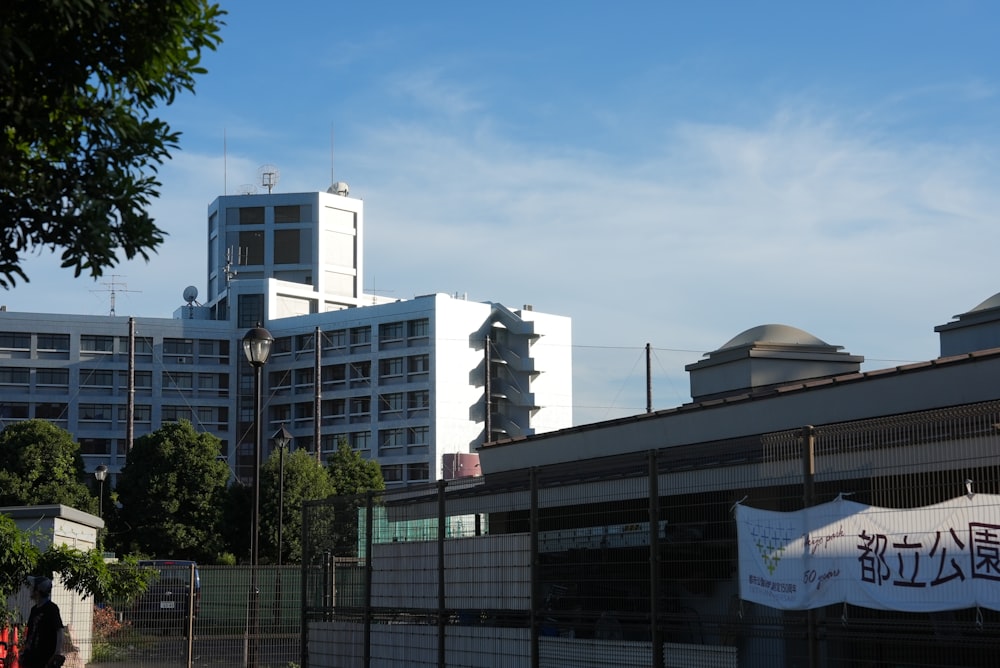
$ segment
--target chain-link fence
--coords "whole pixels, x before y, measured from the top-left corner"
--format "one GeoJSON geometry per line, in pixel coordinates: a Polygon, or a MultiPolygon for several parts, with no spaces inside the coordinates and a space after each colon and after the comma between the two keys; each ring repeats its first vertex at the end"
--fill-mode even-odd
{"type": "Polygon", "coordinates": [[[735,504],[770,510],[794,511],[845,496],[864,504],[899,510],[923,507],[968,493],[996,494],[1000,484],[1000,402],[834,425],[666,449],[426,487],[307,504],[304,516],[306,574],[303,603],[307,626],[303,657],[308,667],[433,666],[445,667],[679,666],[994,666],[1000,649],[1000,615],[975,607],[935,613],[893,612],[840,603],[812,610],[782,610],[741,600],[735,504]]]}
{"type": "MultiPolygon", "coordinates": [[[[170,668],[190,666],[289,668],[298,664],[301,650],[301,568],[297,566],[263,566],[255,573],[250,567],[198,566],[192,565],[155,566],[160,574],[137,601],[105,601],[95,605],[92,637],[74,639],[79,657],[86,657],[90,668],[170,668]]],[[[66,662],[72,666],[73,656],[66,662]]]]}

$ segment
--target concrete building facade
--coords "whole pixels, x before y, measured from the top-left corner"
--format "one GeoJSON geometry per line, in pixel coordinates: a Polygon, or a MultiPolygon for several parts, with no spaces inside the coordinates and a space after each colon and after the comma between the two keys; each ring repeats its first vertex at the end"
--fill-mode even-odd
{"type": "Polygon", "coordinates": [[[292,447],[308,449],[322,459],[344,438],[367,458],[378,460],[390,487],[441,479],[444,456],[471,453],[484,442],[569,427],[572,413],[571,319],[442,293],[395,300],[363,293],[363,202],[347,196],[344,184],[336,184],[327,192],[222,196],[207,208],[207,299],[200,303],[195,287],[183,289],[185,303],[169,319],[0,312],[0,427],[13,421],[41,417],[69,431],[80,443],[88,471],[103,463],[116,475],[133,440],[169,421],[188,419],[200,430],[216,434],[235,477],[249,478],[252,472],[254,374],[242,353],[241,337],[260,322],[275,338],[270,360],[263,370],[263,432],[267,438],[283,425],[293,434],[292,447]]]}

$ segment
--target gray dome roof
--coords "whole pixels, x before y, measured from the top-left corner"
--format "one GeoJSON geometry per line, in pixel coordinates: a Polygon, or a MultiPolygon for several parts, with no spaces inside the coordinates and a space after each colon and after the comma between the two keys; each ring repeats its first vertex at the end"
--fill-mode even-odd
{"type": "Polygon", "coordinates": [[[970,312],[983,311],[1000,307],[1000,294],[999,292],[970,310],[970,312]]]}
{"type": "Polygon", "coordinates": [[[747,330],[738,335],[719,348],[721,350],[752,345],[758,343],[776,345],[814,346],[829,347],[829,344],[801,329],[781,324],[765,324],[747,330]]]}

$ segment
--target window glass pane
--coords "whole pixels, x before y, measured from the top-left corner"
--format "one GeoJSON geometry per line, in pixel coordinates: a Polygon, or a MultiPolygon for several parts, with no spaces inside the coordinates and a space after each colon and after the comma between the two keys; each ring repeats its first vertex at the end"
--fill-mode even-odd
{"type": "Polygon", "coordinates": [[[429,480],[429,464],[425,462],[423,463],[413,463],[407,465],[407,475],[409,481],[424,481],[429,480]]]}
{"type": "Polygon", "coordinates": [[[51,420],[61,420],[66,418],[67,405],[62,403],[40,403],[35,406],[35,418],[51,420]]]}
{"type": "Polygon", "coordinates": [[[39,350],[54,351],[69,351],[69,334],[38,334],[37,339],[37,346],[39,350]]]}
{"type": "Polygon", "coordinates": [[[385,415],[401,412],[405,404],[405,398],[403,393],[392,393],[388,394],[380,395],[380,412],[385,415]]]}
{"type": "Polygon", "coordinates": [[[275,264],[297,264],[301,262],[300,257],[300,230],[296,229],[288,230],[276,230],[274,233],[274,239],[273,260],[275,264]]]}
{"type": "Polygon", "coordinates": [[[240,294],[238,302],[238,326],[242,328],[250,328],[255,326],[259,322],[263,322],[263,295],[257,294],[240,294]]]}
{"type": "MultiPolygon", "coordinates": [[[[134,420],[138,422],[149,423],[151,418],[151,406],[149,405],[138,404],[134,406],[134,420]]],[[[118,421],[123,422],[127,420],[127,406],[121,405],[117,407],[118,421]]]]}
{"type": "Polygon", "coordinates": [[[68,385],[68,379],[69,375],[67,369],[45,369],[41,368],[36,370],[36,384],[41,385],[56,385],[63,386],[68,385]]]}
{"type": "Polygon", "coordinates": [[[349,442],[353,449],[358,450],[367,450],[370,446],[370,438],[371,434],[370,431],[362,431],[360,432],[354,432],[349,435],[349,442]]]}
{"type": "Polygon", "coordinates": [[[29,371],[27,368],[5,367],[0,367],[0,383],[5,384],[27,385],[29,381],[29,371]]]}
{"type": "Polygon", "coordinates": [[[412,320],[408,322],[408,337],[424,337],[428,336],[429,324],[429,320],[425,318],[423,319],[412,320]]]}
{"type": "Polygon", "coordinates": [[[80,421],[111,421],[112,417],[111,405],[107,404],[80,404],[78,408],[78,413],[80,421]]]}
{"type": "Polygon", "coordinates": [[[81,335],[80,340],[81,351],[88,352],[107,352],[109,353],[114,351],[114,337],[110,336],[88,335],[81,335]]]}
{"type": "Polygon", "coordinates": [[[294,223],[302,221],[299,205],[274,206],[274,223],[294,223]]]}
{"type": "Polygon", "coordinates": [[[239,240],[241,265],[264,265],[264,235],[262,231],[246,231],[239,233],[239,240]]]}
{"type": "Polygon", "coordinates": [[[30,335],[26,333],[8,332],[0,332],[0,348],[9,349],[30,349],[30,335]]]}
{"type": "Polygon", "coordinates": [[[380,324],[379,333],[381,341],[397,340],[402,339],[404,335],[404,324],[401,322],[396,322],[394,323],[385,323],[381,325],[380,324]]]}
{"type": "Polygon", "coordinates": [[[81,438],[79,441],[81,454],[93,455],[110,454],[110,440],[105,438],[81,438]]]}
{"type": "Polygon", "coordinates": [[[0,419],[26,419],[29,417],[28,413],[29,411],[27,403],[13,402],[6,402],[0,405],[0,419]]]}
{"type": "Polygon", "coordinates": [[[346,334],[345,330],[338,330],[330,332],[324,333],[326,341],[326,347],[335,348],[342,348],[346,346],[346,334]]]}
{"type": "Polygon", "coordinates": [[[397,482],[401,482],[403,479],[403,465],[383,465],[382,468],[383,478],[386,483],[397,482]]]}
{"type": "Polygon", "coordinates": [[[429,355],[425,354],[408,357],[408,369],[409,373],[427,373],[429,370],[429,355]]]}
{"type": "Polygon", "coordinates": [[[80,374],[80,382],[81,386],[92,387],[112,387],[114,379],[112,370],[96,369],[81,369],[80,374]]]}
{"type": "Polygon", "coordinates": [[[423,391],[415,391],[409,393],[409,409],[414,410],[427,409],[429,405],[429,392],[425,390],[423,391]]]}
{"type": "Polygon", "coordinates": [[[193,379],[191,373],[179,373],[163,372],[162,384],[165,389],[175,388],[180,389],[191,389],[193,379]]]}
{"type": "Polygon", "coordinates": [[[387,377],[400,376],[403,374],[403,358],[390,358],[380,360],[380,374],[383,378],[387,377]]]}
{"type": "Polygon", "coordinates": [[[265,221],[264,207],[241,207],[239,210],[239,224],[244,225],[263,225],[265,221]]]}
{"type": "Polygon", "coordinates": [[[193,345],[193,340],[189,339],[181,339],[165,338],[163,342],[163,351],[165,355],[184,355],[189,356],[193,355],[194,346],[193,345]]]}

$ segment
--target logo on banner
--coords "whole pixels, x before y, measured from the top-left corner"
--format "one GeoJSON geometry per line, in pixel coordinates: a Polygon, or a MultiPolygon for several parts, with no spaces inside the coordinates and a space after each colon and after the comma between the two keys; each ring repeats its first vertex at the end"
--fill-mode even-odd
{"type": "Polygon", "coordinates": [[[789,544],[795,535],[794,530],[791,526],[773,527],[755,525],[752,532],[754,543],[769,574],[773,576],[789,544]]]}

